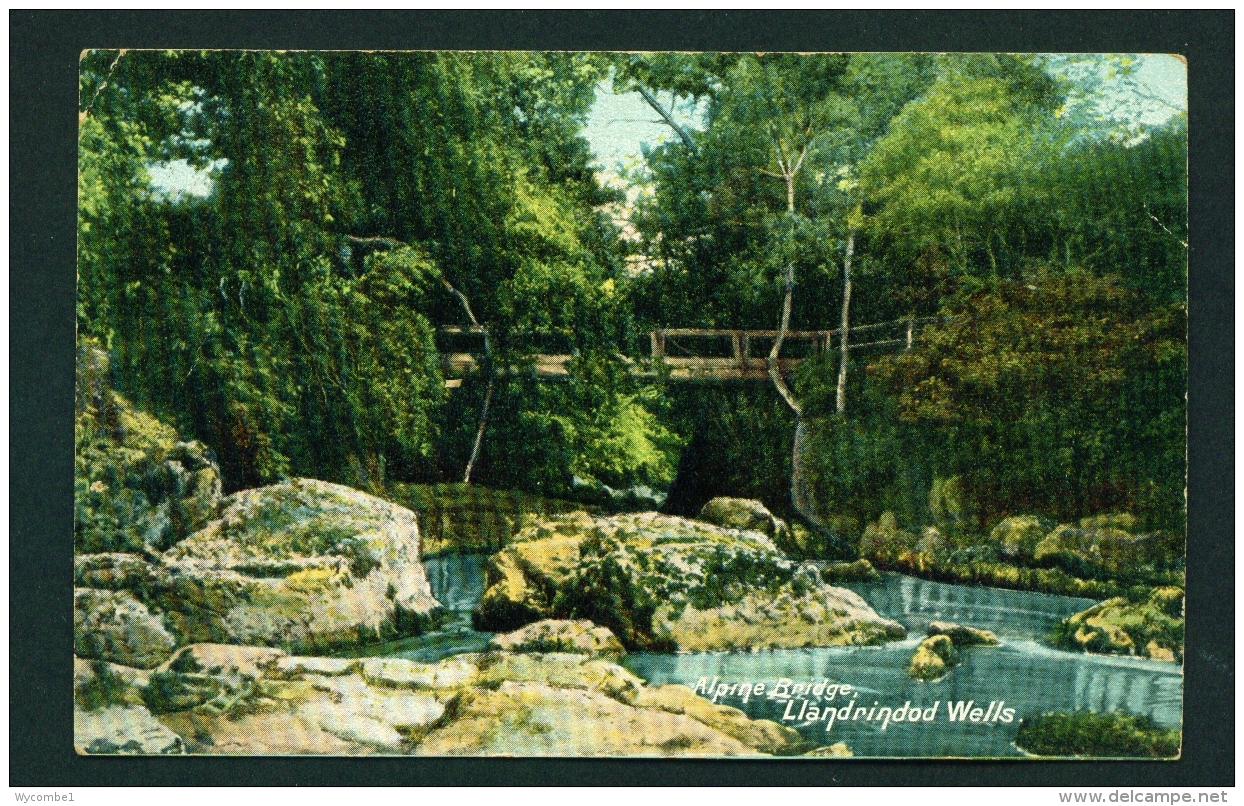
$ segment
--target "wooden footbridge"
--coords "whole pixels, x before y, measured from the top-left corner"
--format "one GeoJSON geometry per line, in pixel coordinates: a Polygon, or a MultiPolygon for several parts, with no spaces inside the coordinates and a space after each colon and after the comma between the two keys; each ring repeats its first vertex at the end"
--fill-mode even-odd
{"type": "MultiPolygon", "coordinates": [[[[664,381],[689,382],[769,381],[767,357],[778,334],[775,330],[702,329],[670,328],[650,332],[650,355],[637,359],[620,356],[630,366],[632,375],[664,381]]],[[[848,328],[848,351],[909,351],[922,326],[944,320],[940,317],[904,319],[848,328]],[[854,343],[859,338],[872,340],[854,343]]],[[[463,376],[477,369],[487,330],[482,327],[440,327],[437,331],[460,348],[468,340],[478,344],[478,351],[442,351],[442,370],[451,389],[459,386],[463,376]]],[[[786,375],[804,360],[817,354],[842,349],[840,330],[786,331],[778,361],[779,371],[786,375]]],[[[570,354],[536,352],[533,356],[533,371],[537,377],[549,379],[566,378],[569,374],[570,354]]]]}

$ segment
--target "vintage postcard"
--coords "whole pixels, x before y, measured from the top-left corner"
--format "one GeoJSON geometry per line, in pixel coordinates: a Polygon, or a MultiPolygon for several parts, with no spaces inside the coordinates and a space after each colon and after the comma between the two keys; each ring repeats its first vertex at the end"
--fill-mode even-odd
{"type": "Polygon", "coordinates": [[[85,754],[1177,759],[1182,743],[1187,425],[1187,62],[1173,54],[159,51],[87,50],[80,59],[74,601],[74,747],[85,754]]]}

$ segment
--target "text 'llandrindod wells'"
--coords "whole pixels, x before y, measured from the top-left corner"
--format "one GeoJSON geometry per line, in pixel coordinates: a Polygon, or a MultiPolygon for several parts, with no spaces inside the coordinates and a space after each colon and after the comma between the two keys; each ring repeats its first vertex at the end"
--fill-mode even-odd
{"type": "Polygon", "coordinates": [[[770,682],[728,682],[715,678],[700,677],[692,687],[695,693],[717,702],[734,698],[745,704],[755,697],[786,704],[780,720],[805,725],[824,721],[826,731],[831,731],[836,723],[851,722],[879,723],[880,730],[885,730],[893,723],[934,723],[941,718],[949,722],[964,722],[989,725],[1013,723],[1015,716],[1015,709],[1005,707],[1005,701],[992,700],[987,704],[978,705],[974,700],[947,701],[944,710],[940,700],[930,704],[907,701],[896,707],[881,705],[879,700],[860,702],[858,689],[850,684],[832,682],[827,678],[817,681],[799,681],[783,678],[770,682]]]}

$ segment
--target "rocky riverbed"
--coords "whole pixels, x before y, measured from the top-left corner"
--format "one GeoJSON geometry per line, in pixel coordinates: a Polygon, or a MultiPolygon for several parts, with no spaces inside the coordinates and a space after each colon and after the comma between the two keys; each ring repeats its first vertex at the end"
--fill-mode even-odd
{"type": "Polygon", "coordinates": [[[764,532],[734,528],[653,513],[597,517],[578,513],[547,519],[520,532],[513,543],[492,557],[487,570],[489,586],[474,616],[477,629],[508,630],[538,619],[584,617],[611,628],[629,649],[715,650],[876,644],[905,637],[905,629],[898,623],[880,616],[856,593],[824,582],[819,567],[787,559],[764,532]]]}
{"type": "MultiPolygon", "coordinates": [[[[717,756],[794,755],[819,750],[792,729],[707,700],[681,685],[650,686],[611,660],[591,652],[515,652],[498,650],[460,655],[432,664],[392,658],[357,659],[295,656],[273,648],[198,643],[183,648],[152,672],[102,662],[75,661],[75,743],[81,753],[526,755],[589,756],[717,756]]],[[[602,627],[578,625],[562,632],[594,636],[611,656],[620,647],[602,627]]],[[[532,636],[498,636],[498,644],[523,647],[532,636]]]]}

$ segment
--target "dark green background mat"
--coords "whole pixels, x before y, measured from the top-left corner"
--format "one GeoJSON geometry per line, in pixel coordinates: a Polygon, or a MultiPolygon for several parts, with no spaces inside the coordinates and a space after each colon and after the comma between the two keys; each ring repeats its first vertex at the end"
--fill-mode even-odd
{"type": "Polygon", "coordinates": [[[1234,501],[1233,496],[1234,12],[1188,12],[302,12],[14,12],[10,13],[10,706],[10,786],[140,785],[697,784],[1200,786],[1234,784],[1234,501]],[[72,503],[77,64],[81,49],[98,47],[358,48],[427,49],[934,50],[1176,52],[1189,56],[1191,200],[1188,608],[1184,750],[1179,762],[769,761],[260,758],[82,758],[73,753],[70,691],[72,630],[72,503]]]}

